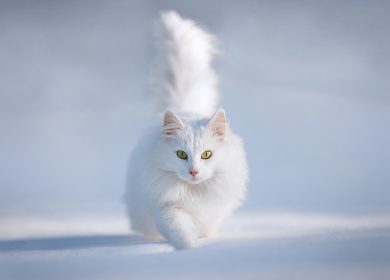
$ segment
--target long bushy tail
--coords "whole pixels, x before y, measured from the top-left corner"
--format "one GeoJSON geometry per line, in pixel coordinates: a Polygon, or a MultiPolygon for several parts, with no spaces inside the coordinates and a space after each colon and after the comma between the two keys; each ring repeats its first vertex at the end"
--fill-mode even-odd
{"type": "Polygon", "coordinates": [[[156,92],[158,108],[159,112],[169,107],[178,112],[188,112],[208,116],[214,113],[216,104],[218,100],[217,83],[217,77],[211,65],[211,61],[217,52],[215,44],[215,38],[201,28],[194,22],[188,19],[184,19],[174,11],[162,12],[157,27],[157,59],[155,68],[152,76],[156,92]]]}

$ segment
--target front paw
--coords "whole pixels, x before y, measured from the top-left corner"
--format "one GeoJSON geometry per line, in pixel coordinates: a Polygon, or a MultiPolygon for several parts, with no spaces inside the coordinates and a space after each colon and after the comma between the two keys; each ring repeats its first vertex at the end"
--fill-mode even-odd
{"type": "Polygon", "coordinates": [[[170,243],[174,246],[176,250],[185,250],[190,249],[196,247],[197,247],[197,241],[194,239],[186,239],[188,238],[184,239],[171,240],[170,243]]]}

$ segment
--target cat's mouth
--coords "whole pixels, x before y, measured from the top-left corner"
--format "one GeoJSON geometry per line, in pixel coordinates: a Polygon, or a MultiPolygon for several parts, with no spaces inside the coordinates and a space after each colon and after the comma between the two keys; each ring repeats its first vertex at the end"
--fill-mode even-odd
{"type": "Polygon", "coordinates": [[[179,179],[185,183],[193,185],[197,185],[205,181],[207,179],[205,178],[196,177],[186,178],[181,178],[179,175],[178,177],[179,179]]]}

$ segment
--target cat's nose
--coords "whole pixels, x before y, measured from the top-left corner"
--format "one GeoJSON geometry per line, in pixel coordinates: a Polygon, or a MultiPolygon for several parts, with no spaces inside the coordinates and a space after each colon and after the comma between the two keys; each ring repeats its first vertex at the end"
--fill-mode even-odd
{"type": "Polygon", "coordinates": [[[200,172],[196,171],[198,170],[192,169],[189,171],[189,175],[190,174],[194,177],[200,172]]]}

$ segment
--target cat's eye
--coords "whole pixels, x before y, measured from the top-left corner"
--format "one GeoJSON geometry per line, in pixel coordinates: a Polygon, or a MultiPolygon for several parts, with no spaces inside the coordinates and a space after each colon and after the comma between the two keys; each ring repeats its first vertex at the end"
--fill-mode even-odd
{"type": "Polygon", "coordinates": [[[179,158],[185,160],[188,158],[187,153],[182,150],[178,150],[176,153],[179,158]]]}
{"type": "Polygon", "coordinates": [[[212,152],[210,150],[206,150],[208,151],[204,151],[201,155],[201,158],[204,159],[208,159],[212,156],[212,152]]]}

